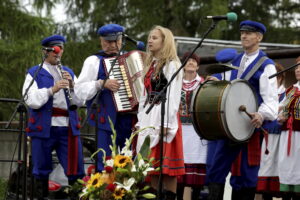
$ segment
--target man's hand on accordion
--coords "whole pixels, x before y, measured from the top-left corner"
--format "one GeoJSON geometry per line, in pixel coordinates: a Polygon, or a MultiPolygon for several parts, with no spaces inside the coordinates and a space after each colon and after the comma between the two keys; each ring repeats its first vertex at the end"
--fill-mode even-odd
{"type": "Polygon", "coordinates": [[[120,86],[119,82],[115,79],[107,79],[105,83],[104,88],[108,89],[114,92],[118,91],[120,87],[120,86]]]}

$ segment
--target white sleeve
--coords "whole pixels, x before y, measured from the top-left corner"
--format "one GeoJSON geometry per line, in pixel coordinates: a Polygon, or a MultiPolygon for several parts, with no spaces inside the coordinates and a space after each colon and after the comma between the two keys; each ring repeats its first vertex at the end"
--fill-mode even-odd
{"type": "MultiPolygon", "coordinates": [[[[166,97],[167,98],[166,105],[165,109],[166,111],[164,122],[164,127],[170,127],[170,124],[175,122],[172,120],[177,120],[177,113],[178,113],[181,96],[181,92],[183,76],[183,70],[181,70],[169,86],[167,90],[166,97]]],[[[168,81],[169,82],[172,76],[177,70],[180,66],[180,63],[172,61],[169,64],[169,66],[164,68],[164,72],[168,81]]]]}
{"type": "Polygon", "coordinates": [[[277,118],[278,112],[278,106],[279,104],[277,86],[277,79],[275,78],[269,79],[268,77],[271,75],[276,73],[276,69],[274,65],[270,64],[266,66],[264,71],[261,76],[259,82],[259,86],[260,94],[263,100],[263,101],[259,107],[258,111],[262,116],[264,120],[274,120],[277,118]]]}
{"type": "Polygon", "coordinates": [[[140,123],[143,113],[142,115],[143,108],[144,110],[144,106],[147,96],[147,94],[144,84],[142,86],[142,93],[139,99],[138,111],[137,115],[138,121],[135,125],[137,128],[139,125],[139,121],[140,123]]]}
{"type": "MultiPolygon", "coordinates": [[[[75,104],[79,107],[83,106],[85,102],[84,100],[80,98],[80,97],[75,91],[75,89],[73,90],[71,90],[72,100],[73,100],[73,104],[75,104]]],[[[77,78],[74,74],[74,85],[77,81],[77,78]]],[[[75,87],[75,85],[73,86],[75,87]]]]}
{"type": "MultiPolygon", "coordinates": [[[[52,95],[50,90],[52,89],[50,88],[43,88],[39,89],[36,82],[34,81],[32,85],[29,89],[27,94],[24,98],[25,102],[30,108],[34,109],[38,109],[44,105],[48,100],[51,95],[52,95]]],[[[32,80],[33,80],[31,75],[28,73],[26,76],[25,81],[23,85],[22,94],[24,95],[32,80]]]]}
{"type": "Polygon", "coordinates": [[[76,95],[82,99],[84,101],[92,99],[96,94],[98,90],[99,85],[97,81],[97,79],[99,68],[100,61],[98,57],[96,56],[89,56],[84,62],[83,67],[80,74],[78,78],[75,82],[75,86],[74,88],[76,95]]]}

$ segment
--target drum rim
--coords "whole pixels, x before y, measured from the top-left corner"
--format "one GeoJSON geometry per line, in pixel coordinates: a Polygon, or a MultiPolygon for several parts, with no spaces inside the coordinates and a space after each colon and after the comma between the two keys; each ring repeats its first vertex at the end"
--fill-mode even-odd
{"type": "MultiPolygon", "coordinates": [[[[193,113],[194,113],[193,111],[195,110],[194,105],[195,107],[194,101],[199,92],[201,87],[206,83],[209,81],[208,80],[204,81],[202,84],[201,82],[197,88],[196,87],[192,94],[192,96],[190,110],[192,120],[192,124],[194,128],[194,129],[197,133],[200,138],[202,138],[204,138],[200,136],[202,135],[203,137],[203,134],[201,134],[201,133],[198,126],[196,122],[196,120],[193,113]],[[197,92],[194,92],[195,91],[197,92]]],[[[205,137],[204,139],[206,139],[205,137]]]]}

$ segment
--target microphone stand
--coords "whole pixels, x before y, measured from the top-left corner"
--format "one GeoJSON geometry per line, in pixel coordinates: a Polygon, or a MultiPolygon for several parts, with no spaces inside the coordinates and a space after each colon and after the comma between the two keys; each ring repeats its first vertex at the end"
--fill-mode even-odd
{"type": "Polygon", "coordinates": [[[154,108],[155,102],[161,101],[161,120],[160,139],[160,169],[159,178],[158,195],[157,200],[161,200],[162,196],[162,181],[163,177],[162,173],[163,159],[163,149],[164,123],[165,108],[166,98],[166,92],[168,87],[176,77],[179,72],[183,69],[187,62],[192,56],[197,49],[202,45],[203,41],[206,37],[216,26],[219,20],[215,19],[213,19],[213,21],[211,25],[208,30],[204,33],[200,41],[194,49],[190,54],[185,60],[180,67],[172,76],[170,80],[164,87],[154,98],[148,109],[146,110],[146,114],[150,114],[148,113],[152,110],[153,106],[154,108]]]}
{"type": "MultiPolygon", "coordinates": [[[[20,114],[19,125],[20,133],[18,139],[19,143],[18,148],[18,158],[17,179],[17,183],[18,187],[20,184],[20,177],[19,179],[20,171],[20,165],[22,165],[23,169],[23,174],[22,179],[23,177],[22,188],[22,199],[25,200],[27,199],[27,168],[26,170],[27,162],[27,136],[25,133],[23,136],[24,143],[23,148],[23,161],[21,161],[21,151],[22,145],[21,143],[22,139],[21,135],[23,134],[24,118],[24,113],[26,113],[26,117],[25,118],[27,123],[28,115],[28,108],[25,102],[25,99],[28,94],[29,89],[30,89],[34,82],[39,72],[42,68],[45,60],[48,56],[47,52],[43,57],[41,63],[35,73],[30,83],[26,89],[24,95],[22,95],[21,99],[17,105],[13,113],[10,118],[5,127],[5,129],[8,129],[17,112],[21,113],[20,114]]],[[[19,198],[19,187],[18,188],[17,186],[16,195],[16,199],[18,200],[19,198]]]]}
{"type": "MultiPolygon", "coordinates": [[[[85,126],[85,125],[92,110],[95,110],[95,137],[96,135],[95,139],[96,151],[98,148],[98,116],[97,112],[98,108],[98,99],[99,99],[101,95],[103,90],[104,90],[104,86],[110,75],[116,63],[121,55],[121,52],[126,43],[125,40],[124,41],[122,37],[122,43],[118,53],[114,60],[113,59],[112,65],[109,71],[108,72],[107,76],[103,81],[102,88],[97,92],[93,101],[92,102],[90,109],[88,109],[86,117],[83,123],[82,127],[85,126]]],[[[95,159],[95,165],[96,171],[98,168],[98,156],[96,156],[95,159]]],[[[101,63],[101,60],[100,61],[101,63]]]]}
{"type": "Polygon", "coordinates": [[[299,64],[300,66],[300,63],[296,63],[298,64],[295,64],[283,70],[272,75],[268,77],[270,79],[283,73],[286,71],[287,71],[298,66],[299,64]]]}

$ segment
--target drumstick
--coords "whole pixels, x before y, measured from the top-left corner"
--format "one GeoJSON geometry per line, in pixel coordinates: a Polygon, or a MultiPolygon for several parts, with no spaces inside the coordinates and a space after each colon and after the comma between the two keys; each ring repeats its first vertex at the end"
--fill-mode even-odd
{"type": "Polygon", "coordinates": [[[252,115],[251,117],[250,113],[248,113],[245,105],[241,105],[239,108],[239,111],[244,112],[248,115],[250,119],[252,119],[252,115]]]}
{"type": "MultiPolygon", "coordinates": [[[[245,105],[241,105],[239,108],[239,111],[244,112],[248,115],[251,120],[252,118],[252,117],[249,112],[248,113],[245,105]]],[[[259,128],[266,134],[269,133],[262,127],[259,128]]]]}

